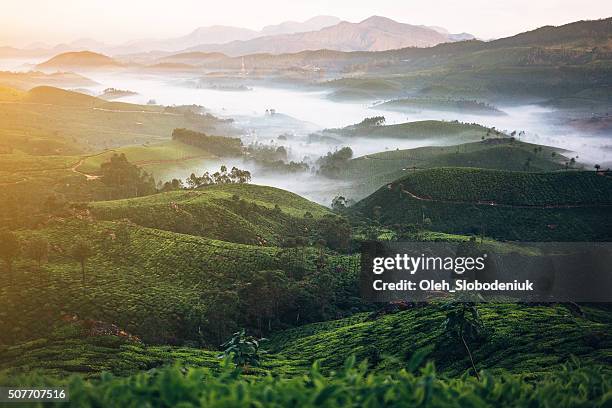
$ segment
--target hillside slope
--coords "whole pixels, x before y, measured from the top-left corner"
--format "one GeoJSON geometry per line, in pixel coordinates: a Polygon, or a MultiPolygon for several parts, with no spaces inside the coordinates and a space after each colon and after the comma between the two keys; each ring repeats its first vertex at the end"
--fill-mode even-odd
{"type": "Polygon", "coordinates": [[[23,93],[5,90],[0,96],[6,99],[0,105],[0,145],[11,147],[31,154],[73,154],[85,151],[97,151],[121,145],[169,140],[174,128],[185,128],[219,134],[226,134],[231,131],[231,125],[210,116],[196,115],[185,112],[168,111],[162,106],[141,105],[118,102],[110,102],[84,94],[47,86],[40,86],[23,93]]]}
{"type": "MultiPolygon", "coordinates": [[[[432,352],[429,356],[440,371],[449,376],[457,376],[468,372],[470,368],[469,359],[463,348],[444,335],[442,328],[445,316],[439,305],[429,305],[371,320],[366,313],[346,319],[312,324],[279,333],[271,337],[270,348],[281,356],[305,368],[318,359],[326,369],[339,369],[347,355],[355,354],[359,360],[368,359],[370,368],[383,371],[392,371],[404,367],[416,351],[427,347],[432,352]]],[[[609,333],[612,323],[605,312],[597,309],[589,309],[585,317],[573,316],[569,309],[562,306],[538,306],[503,304],[482,304],[477,306],[485,327],[489,332],[489,339],[470,345],[477,368],[498,372],[525,373],[535,375],[555,369],[575,356],[586,364],[612,364],[612,337],[609,333]]]]}
{"type": "Polygon", "coordinates": [[[483,234],[499,239],[531,241],[544,240],[575,241],[606,240],[611,239],[612,223],[609,213],[612,202],[612,178],[590,172],[526,173],[464,168],[439,168],[419,171],[394,181],[355,205],[355,209],[366,215],[377,218],[385,224],[409,223],[421,225],[427,217],[432,230],[456,233],[483,234]]]}
{"type": "Polygon", "coordinates": [[[391,138],[420,140],[427,139],[435,139],[439,141],[447,140],[453,144],[478,141],[487,136],[490,130],[482,125],[463,123],[455,121],[424,120],[390,125],[372,125],[364,122],[338,129],[325,129],[323,133],[335,134],[347,137],[391,138]]]}
{"type": "Polygon", "coordinates": [[[514,171],[533,171],[537,172],[561,170],[569,160],[562,154],[564,150],[522,142],[509,138],[489,138],[481,141],[450,146],[430,146],[411,149],[387,151],[363,156],[351,160],[338,169],[336,177],[352,181],[351,193],[346,193],[353,199],[362,198],[372,193],[382,186],[404,176],[413,171],[438,167],[467,167],[514,171]]]}
{"type": "Polygon", "coordinates": [[[309,212],[315,219],[331,213],[324,207],[309,201],[295,194],[272,187],[252,185],[213,185],[196,191],[163,193],[148,197],[125,200],[91,203],[92,213],[97,219],[112,220],[128,219],[132,222],[142,226],[240,243],[259,245],[280,245],[287,236],[305,236],[312,227],[311,222],[303,216],[309,212]]]}
{"type": "Polygon", "coordinates": [[[112,323],[150,343],[180,344],[189,341],[204,345],[217,345],[239,327],[262,331],[264,322],[272,328],[320,320],[327,315],[319,304],[323,301],[326,309],[336,313],[360,303],[355,293],[351,295],[355,300],[349,302],[339,294],[334,295],[345,302],[341,306],[323,293],[336,290],[349,294],[356,291],[357,260],[353,257],[340,257],[312,247],[286,248],[256,245],[244,245],[137,226],[125,220],[114,222],[94,221],[81,211],[77,216],[54,219],[38,230],[24,230],[19,233],[19,239],[25,245],[36,237],[44,237],[50,244],[49,260],[40,267],[24,255],[17,260],[7,284],[0,287],[0,344],[10,345],[46,336],[50,328],[61,322],[61,316],[65,314],[112,323]],[[259,279],[259,275],[275,278],[278,285],[286,290],[279,293],[276,288],[275,301],[283,307],[283,315],[270,314],[258,306],[271,290],[259,279]],[[85,261],[84,276],[78,262],[70,255],[74,244],[83,241],[90,245],[93,254],[85,261]],[[302,301],[296,306],[285,294],[292,293],[302,301]],[[332,269],[342,259],[343,270],[332,269]],[[325,254],[326,264],[320,264],[325,254]],[[338,285],[348,287],[336,289],[338,285]]]}

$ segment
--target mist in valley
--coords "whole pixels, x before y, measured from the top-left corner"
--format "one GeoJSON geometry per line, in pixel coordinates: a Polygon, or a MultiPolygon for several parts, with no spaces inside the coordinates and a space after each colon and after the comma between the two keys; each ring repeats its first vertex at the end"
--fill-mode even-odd
{"type": "MultiPolygon", "coordinates": [[[[609,137],[578,131],[552,118],[554,110],[539,105],[495,106],[506,114],[500,115],[485,115],[429,110],[401,112],[380,109],[374,102],[339,101],[328,98],[328,91],[283,83],[275,87],[259,86],[257,80],[224,79],[224,83],[230,87],[242,87],[249,90],[237,91],[193,86],[206,80],[191,73],[163,75],[129,72],[120,73],[90,72],[84,74],[98,84],[79,91],[99,95],[108,87],[136,92],[115,100],[142,104],[153,103],[161,105],[200,105],[215,116],[233,119],[244,145],[254,144],[273,147],[283,146],[287,152],[287,160],[307,163],[310,171],[289,174],[273,172],[250,161],[214,160],[192,161],[187,169],[184,165],[156,176],[161,182],[176,178],[184,179],[192,173],[200,175],[206,171],[215,171],[222,164],[248,170],[252,173],[252,182],[285,189],[326,205],[338,194],[350,195],[350,184],[318,175],[316,162],[319,157],[346,146],[350,147],[356,157],[388,150],[404,149],[443,144],[454,144],[450,139],[420,139],[346,137],[320,132],[324,129],[339,128],[360,122],[366,117],[385,116],[387,125],[422,120],[439,120],[475,123],[509,133],[515,130],[525,132],[521,136],[522,141],[552,146],[567,150],[566,157],[572,157],[589,168],[596,163],[604,166],[612,161],[612,142],[609,137]]],[[[3,61],[2,69],[17,69],[29,67],[27,61],[3,61]]]]}

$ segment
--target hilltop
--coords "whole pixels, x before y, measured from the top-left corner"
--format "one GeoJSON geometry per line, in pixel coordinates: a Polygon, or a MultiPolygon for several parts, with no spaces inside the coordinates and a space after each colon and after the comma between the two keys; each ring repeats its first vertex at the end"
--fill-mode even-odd
{"type": "Polygon", "coordinates": [[[163,193],[147,197],[116,201],[91,203],[92,213],[96,218],[109,221],[126,219],[141,226],[233,242],[257,245],[281,245],[288,236],[307,236],[314,227],[304,216],[310,214],[315,220],[331,213],[324,207],[309,201],[295,194],[277,188],[246,184],[248,185],[213,185],[200,190],[163,193]]]}
{"type": "Polygon", "coordinates": [[[372,119],[378,118],[371,118],[363,121],[361,123],[337,129],[325,129],[323,133],[333,134],[348,137],[389,138],[422,140],[423,139],[437,139],[438,141],[446,139],[450,142],[455,144],[480,140],[490,134],[491,130],[483,126],[476,124],[463,123],[456,121],[451,122],[434,120],[428,120],[409,122],[399,124],[387,125],[380,123],[372,123],[372,119]]]}
{"type": "Polygon", "coordinates": [[[105,55],[89,51],[81,51],[77,52],[68,52],[57,55],[46,61],[37,65],[37,69],[55,69],[66,70],[78,68],[97,69],[117,68],[122,66],[122,64],[112,58],[105,55]]]}
{"type": "Polygon", "coordinates": [[[372,193],[385,184],[392,182],[414,171],[439,167],[465,167],[501,170],[539,172],[563,170],[570,160],[565,155],[562,149],[522,142],[510,137],[497,137],[491,135],[481,141],[448,146],[431,146],[400,150],[393,150],[370,154],[352,159],[337,168],[337,173],[329,175],[337,178],[354,181],[350,190],[349,196],[354,199],[362,198],[372,193]]]}

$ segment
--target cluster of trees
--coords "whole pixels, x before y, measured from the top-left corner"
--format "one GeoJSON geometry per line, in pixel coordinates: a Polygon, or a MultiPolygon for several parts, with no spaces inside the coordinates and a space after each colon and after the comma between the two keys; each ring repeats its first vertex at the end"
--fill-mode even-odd
{"type": "MultiPolygon", "coordinates": [[[[0,234],[0,258],[4,262],[5,270],[9,282],[13,283],[13,270],[15,261],[22,255],[36,262],[38,269],[42,271],[42,265],[48,258],[50,252],[51,246],[48,240],[43,236],[35,236],[23,243],[14,232],[8,231],[2,231],[0,234]]],[[[87,240],[77,240],[68,251],[70,258],[78,262],[80,266],[83,285],[85,282],[86,261],[95,254],[92,246],[87,240]]]]}
{"type": "Polygon", "coordinates": [[[245,150],[245,154],[250,157],[258,161],[268,162],[272,162],[280,160],[282,161],[286,161],[288,157],[288,152],[284,146],[271,146],[265,145],[261,143],[251,143],[245,150]]]}
{"type": "Polygon", "coordinates": [[[353,150],[349,147],[344,147],[334,152],[328,152],[325,156],[321,156],[317,161],[317,165],[319,166],[319,173],[325,176],[333,178],[338,176],[347,165],[349,160],[353,157],[353,150]]]}
{"type": "Polygon", "coordinates": [[[244,153],[247,160],[252,161],[266,170],[284,173],[296,173],[309,171],[310,167],[305,161],[298,162],[292,161],[288,161],[288,154],[287,149],[283,146],[269,146],[259,143],[255,143],[248,146],[244,153]]]}
{"type": "MultiPolygon", "coordinates": [[[[341,275],[327,265],[323,256],[317,266],[318,270],[298,279],[279,269],[273,269],[241,272],[242,277],[230,288],[212,288],[202,293],[202,311],[191,311],[185,320],[183,337],[196,340],[202,345],[218,345],[230,334],[240,327],[246,327],[251,332],[264,335],[276,329],[337,317],[340,312],[338,305],[350,302],[349,297],[342,285],[341,275]]],[[[350,299],[360,302],[356,292],[350,299]]]]}
{"type": "Polygon", "coordinates": [[[384,116],[376,116],[372,117],[366,118],[359,123],[354,126],[356,127],[370,127],[381,126],[385,124],[386,120],[384,116]]]}
{"type": "Polygon", "coordinates": [[[110,198],[126,198],[150,195],[156,192],[156,185],[153,177],[135,165],[129,162],[124,153],[120,154],[113,154],[109,161],[101,164],[100,168],[101,174],[101,180],[109,189],[110,198]]]}
{"type": "Polygon", "coordinates": [[[193,172],[186,181],[187,188],[191,189],[195,189],[210,185],[219,184],[244,184],[250,182],[251,178],[251,174],[248,170],[243,170],[233,167],[229,172],[225,165],[222,165],[219,171],[212,173],[206,172],[201,176],[196,176],[193,172]]]}
{"type": "Polygon", "coordinates": [[[198,132],[182,128],[173,129],[172,135],[172,139],[190,145],[201,148],[218,156],[240,156],[243,152],[243,146],[241,141],[239,138],[235,138],[219,136],[209,136],[202,132],[198,132]]]}

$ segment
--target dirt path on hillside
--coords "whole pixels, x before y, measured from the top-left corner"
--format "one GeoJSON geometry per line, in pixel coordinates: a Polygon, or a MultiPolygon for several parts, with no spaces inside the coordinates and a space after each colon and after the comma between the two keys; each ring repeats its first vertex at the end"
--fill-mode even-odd
{"type": "Polygon", "coordinates": [[[8,182],[0,183],[0,186],[5,186],[16,185],[22,183],[27,182],[28,178],[26,177],[25,177],[21,180],[20,180],[12,182],[8,182]]]}
{"type": "Polygon", "coordinates": [[[70,170],[75,173],[85,176],[88,181],[99,179],[101,176],[97,175],[93,175],[82,172],[78,170],[78,166],[79,168],[84,162],[87,158],[81,158],[78,162],[71,167],[70,170]]]}
{"type": "MultiPolygon", "coordinates": [[[[477,205],[493,207],[527,209],[552,209],[575,208],[606,207],[612,207],[612,204],[569,204],[547,205],[515,205],[499,203],[492,201],[470,201],[448,200],[432,199],[434,198],[421,196],[402,188],[401,192],[417,200],[427,202],[434,202],[450,204],[456,204],[477,205]]],[[[391,184],[387,187],[391,188],[391,184]]]]}

